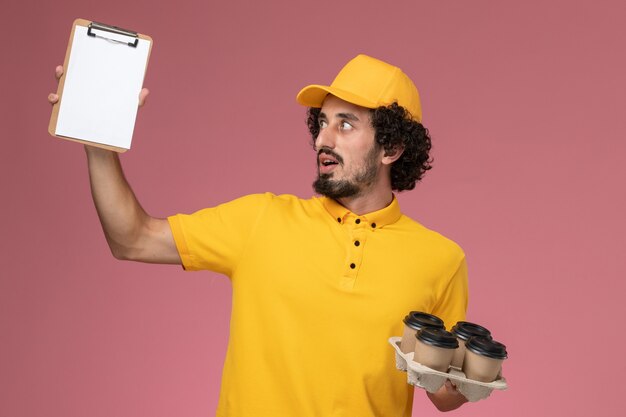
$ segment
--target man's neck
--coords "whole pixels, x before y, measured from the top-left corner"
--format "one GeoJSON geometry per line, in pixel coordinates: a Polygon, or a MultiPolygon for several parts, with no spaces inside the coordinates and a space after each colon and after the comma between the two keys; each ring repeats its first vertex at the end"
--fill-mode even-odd
{"type": "Polygon", "coordinates": [[[388,206],[393,200],[393,194],[390,189],[386,192],[367,192],[362,195],[353,197],[341,198],[337,200],[341,205],[358,215],[362,215],[380,210],[388,206]]]}

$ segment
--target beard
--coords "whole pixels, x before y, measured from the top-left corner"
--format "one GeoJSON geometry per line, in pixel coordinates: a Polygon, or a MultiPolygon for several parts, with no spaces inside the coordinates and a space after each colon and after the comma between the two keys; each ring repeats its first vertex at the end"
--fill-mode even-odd
{"type": "MultiPolygon", "coordinates": [[[[320,174],[318,169],[318,176],[313,185],[314,191],[319,194],[334,199],[336,199],[360,196],[373,184],[378,176],[378,161],[379,145],[374,144],[368,153],[365,159],[365,165],[351,179],[333,180],[334,173],[320,174]]],[[[331,151],[322,149],[320,152],[326,152],[336,156],[341,161],[340,157],[331,151]]]]}

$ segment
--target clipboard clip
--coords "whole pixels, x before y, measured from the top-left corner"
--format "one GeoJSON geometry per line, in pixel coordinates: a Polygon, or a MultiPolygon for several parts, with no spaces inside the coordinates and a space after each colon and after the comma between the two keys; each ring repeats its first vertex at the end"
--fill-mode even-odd
{"type": "Polygon", "coordinates": [[[139,39],[138,38],[138,33],[128,30],[117,27],[96,22],[91,22],[88,26],[88,36],[97,37],[104,37],[100,35],[96,35],[92,30],[98,30],[134,38],[134,42],[127,42],[121,41],[117,39],[105,38],[106,39],[114,42],[126,44],[132,47],[137,47],[139,39]]]}

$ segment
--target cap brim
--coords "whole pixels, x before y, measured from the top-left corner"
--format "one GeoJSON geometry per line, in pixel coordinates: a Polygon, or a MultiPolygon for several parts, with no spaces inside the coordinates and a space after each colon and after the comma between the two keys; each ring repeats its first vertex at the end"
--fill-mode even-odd
{"type": "Polygon", "coordinates": [[[328,94],[335,96],[347,102],[360,106],[368,108],[374,108],[378,107],[378,104],[359,96],[344,90],[328,86],[316,85],[310,85],[303,88],[297,95],[296,99],[299,104],[310,107],[321,108],[324,100],[328,94]]]}

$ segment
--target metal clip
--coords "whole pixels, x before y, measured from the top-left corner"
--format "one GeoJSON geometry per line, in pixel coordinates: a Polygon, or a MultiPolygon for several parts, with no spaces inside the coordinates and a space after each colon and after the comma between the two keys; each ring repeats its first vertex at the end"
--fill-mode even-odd
{"type": "Polygon", "coordinates": [[[132,47],[137,47],[138,43],[138,34],[139,33],[113,26],[95,22],[91,22],[88,27],[88,35],[94,37],[98,36],[92,31],[92,29],[114,33],[120,35],[131,37],[135,38],[133,42],[124,42],[114,39],[108,39],[114,42],[125,43],[132,47]]]}

